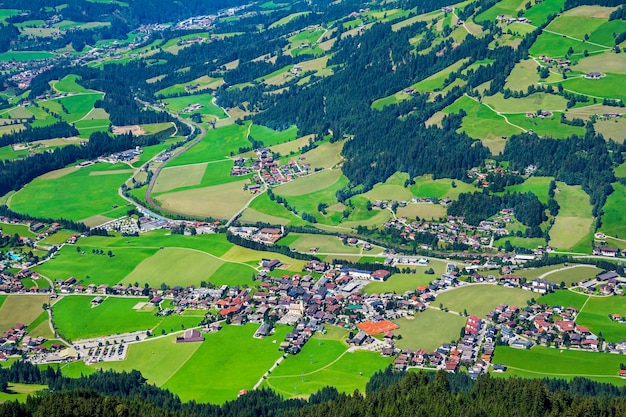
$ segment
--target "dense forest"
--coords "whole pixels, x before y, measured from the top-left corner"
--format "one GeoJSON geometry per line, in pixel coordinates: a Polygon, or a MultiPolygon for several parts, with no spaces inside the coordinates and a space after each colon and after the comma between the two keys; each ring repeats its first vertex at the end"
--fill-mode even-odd
{"type": "Polygon", "coordinates": [[[508,378],[502,379],[483,375],[475,381],[463,374],[412,372],[395,372],[389,368],[374,375],[366,386],[366,396],[356,391],[351,394],[338,393],[336,389],[327,387],[310,396],[308,400],[296,399],[286,400],[269,390],[253,391],[221,406],[191,402],[183,404],[177,396],[147,383],[138,371],[120,373],[102,371],[75,379],[63,377],[58,369],[49,368],[42,370],[27,363],[17,362],[7,369],[0,369],[0,389],[6,389],[8,382],[48,384],[49,390],[38,397],[29,397],[26,403],[10,402],[0,405],[0,416],[64,416],[84,417],[103,416],[184,416],[188,417],[203,416],[219,417],[240,416],[291,416],[295,417],[316,416],[362,416],[393,417],[409,415],[440,416],[517,416],[522,417],[573,416],[616,417],[626,415],[626,393],[624,388],[590,381],[583,378],[575,378],[571,381],[508,378]]]}

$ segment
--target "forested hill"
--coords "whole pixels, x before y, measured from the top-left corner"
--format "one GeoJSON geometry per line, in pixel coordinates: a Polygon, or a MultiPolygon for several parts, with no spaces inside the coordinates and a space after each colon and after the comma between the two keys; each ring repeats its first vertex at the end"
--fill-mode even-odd
{"type": "Polygon", "coordinates": [[[365,416],[390,417],[420,415],[449,417],[498,416],[540,417],[545,416],[573,416],[616,417],[626,415],[626,399],[624,389],[579,378],[569,382],[561,380],[532,380],[513,378],[502,379],[484,376],[475,381],[462,374],[411,372],[404,374],[388,369],[373,376],[366,388],[367,393],[339,394],[335,388],[324,388],[305,401],[300,399],[286,400],[268,390],[253,391],[221,406],[207,404],[183,403],[169,392],[147,384],[138,372],[124,373],[100,372],[88,377],[73,379],[65,378],[51,368],[43,372],[31,365],[19,363],[0,373],[0,385],[8,381],[50,383],[50,391],[36,397],[29,397],[25,404],[10,402],[0,405],[0,415],[9,417],[62,416],[84,417],[165,416],[179,417],[282,416],[304,417],[323,416],[365,416]]]}

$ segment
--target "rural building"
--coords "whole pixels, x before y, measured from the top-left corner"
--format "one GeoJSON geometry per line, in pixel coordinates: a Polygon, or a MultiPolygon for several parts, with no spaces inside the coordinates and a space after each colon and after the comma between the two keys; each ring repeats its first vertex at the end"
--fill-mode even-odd
{"type": "Polygon", "coordinates": [[[389,277],[391,275],[389,271],[380,269],[380,270],[373,271],[370,275],[372,280],[379,281],[386,281],[389,277]]]}
{"type": "Polygon", "coordinates": [[[176,339],[176,343],[198,342],[201,342],[205,340],[205,339],[197,329],[190,329],[185,331],[182,337],[177,337],[176,339]]]}
{"type": "Polygon", "coordinates": [[[589,79],[600,79],[602,76],[603,75],[599,72],[590,72],[585,75],[584,78],[589,79]]]}

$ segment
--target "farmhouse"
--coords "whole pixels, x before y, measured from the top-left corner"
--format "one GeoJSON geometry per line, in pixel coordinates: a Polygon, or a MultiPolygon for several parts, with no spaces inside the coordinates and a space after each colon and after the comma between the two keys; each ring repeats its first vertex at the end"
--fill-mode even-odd
{"type": "Polygon", "coordinates": [[[603,75],[599,72],[589,72],[591,73],[587,73],[584,77],[586,79],[600,79],[602,76],[603,75]]]}
{"type": "Polygon", "coordinates": [[[190,329],[185,331],[182,337],[177,337],[176,339],[176,343],[198,342],[201,342],[205,340],[205,339],[197,329],[190,329]]]}

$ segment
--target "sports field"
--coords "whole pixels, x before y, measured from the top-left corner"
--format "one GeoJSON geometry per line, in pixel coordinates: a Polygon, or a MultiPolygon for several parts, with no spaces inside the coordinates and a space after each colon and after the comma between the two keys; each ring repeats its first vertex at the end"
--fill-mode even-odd
{"type": "Polygon", "coordinates": [[[3,302],[0,305],[0,333],[12,328],[18,323],[28,325],[37,319],[43,311],[42,307],[44,303],[48,303],[49,299],[47,295],[36,295],[32,296],[20,295],[10,295],[5,297],[3,302]]]}
{"type": "Polygon", "coordinates": [[[436,302],[443,304],[444,308],[448,308],[455,312],[463,312],[465,309],[470,314],[476,315],[483,318],[487,313],[500,304],[526,306],[526,301],[532,299],[534,294],[523,290],[488,284],[477,284],[472,286],[463,287],[442,293],[437,297],[436,302]]]}
{"type": "Polygon", "coordinates": [[[55,178],[48,174],[37,178],[23,188],[12,197],[9,204],[10,208],[19,213],[24,213],[45,218],[65,218],[75,220],[82,220],[99,214],[104,216],[118,206],[123,207],[128,203],[117,194],[117,189],[129,176],[127,165],[114,165],[103,163],[99,163],[80,169],[55,178]],[[90,175],[100,171],[111,171],[111,175],[90,175]],[[119,173],[113,172],[119,169],[124,169],[119,173]]]}
{"type": "MultiPolygon", "coordinates": [[[[507,365],[509,370],[503,375],[512,375],[530,378],[561,378],[570,379],[576,377],[585,377],[596,381],[622,385],[626,385],[626,381],[618,376],[620,363],[624,361],[620,355],[614,355],[603,353],[556,349],[537,346],[529,350],[516,349],[505,346],[499,346],[495,352],[493,362],[507,365]]],[[[498,375],[493,372],[493,376],[498,375]]]]}
{"type": "Polygon", "coordinates": [[[465,326],[467,319],[457,314],[448,313],[434,309],[428,309],[423,312],[415,314],[414,319],[405,318],[394,321],[401,327],[393,332],[402,337],[396,341],[396,346],[401,349],[409,349],[414,351],[418,349],[423,349],[430,352],[435,350],[443,343],[448,343],[459,338],[461,328],[465,326]]]}

